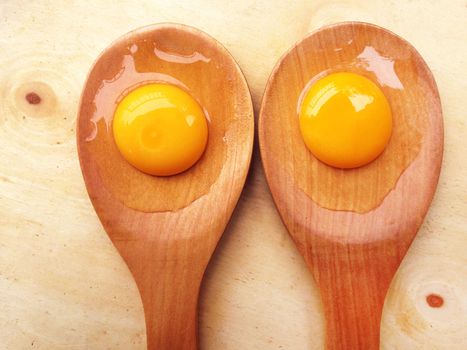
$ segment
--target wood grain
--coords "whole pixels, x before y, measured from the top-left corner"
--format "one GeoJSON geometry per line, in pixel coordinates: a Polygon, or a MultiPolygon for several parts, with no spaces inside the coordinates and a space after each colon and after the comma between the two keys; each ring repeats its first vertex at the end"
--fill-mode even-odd
{"type": "Polygon", "coordinates": [[[263,99],[258,126],[261,155],[267,180],[281,217],[314,276],[321,293],[326,321],[326,348],[334,350],[355,349],[379,349],[381,315],[387,290],[429,207],[438,181],[443,151],[443,124],[440,101],[437,88],[431,72],[421,57],[410,44],[387,30],[366,23],[346,22],[325,27],[309,35],[287,52],[274,69],[268,82],[263,99]],[[299,132],[297,106],[299,96],[315,78],[337,71],[349,71],[367,75],[382,88],[391,106],[395,130],[385,151],[377,160],[366,166],[348,171],[324,165],[314,166],[318,161],[308,152],[299,132]],[[343,196],[367,209],[363,214],[354,205],[335,207],[327,208],[325,188],[332,188],[331,194],[338,198],[343,196]],[[394,158],[410,160],[407,168],[394,167],[394,158]],[[374,52],[362,65],[355,62],[366,51],[374,52]],[[382,191],[385,197],[380,203],[373,200],[382,191]],[[377,174],[388,172],[390,177],[385,181],[377,174]],[[422,145],[418,147],[406,147],[414,142],[422,145]],[[421,141],[413,141],[414,135],[420,135],[421,141]],[[318,185],[306,186],[314,182],[318,185]]]}
{"type": "MultiPolygon", "coordinates": [[[[75,120],[81,91],[90,68],[98,55],[116,38],[133,29],[157,22],[175,22],[189,24],[205,31],[223,43],[234,56],[248,80],[257,113],[267,80],[278,59],[298,40],[323,25],[346,20],[362,20],[386,27],[410,41],[424,57],[434,74],[441,96],[445,126],[445,150],[440,180],[432,205],[388,292],[382,318],[381,348],[385,350],[403,349],[426,350],[465,350],[467,346],[467,255],[467,173],[466,73],[467,46],[462,44],[467,36],[465,0],[439,1],[332,0],[294,1],[246,0],[234,2],[203,0],[190,2],[185,0],[117,1],[110,6],[108,1],[96,0],[92,2],[43,0],[35,1],[0,1],[1,52],[0,89],[0,288],[0,348],[7,350],[39,349],[44,350],[144,350],[146,345],[144,313],[138,290],[128,269],[102,227],[88,198],[76,153],[75,120]],[[37,81],[48,86],[41,104],[32,106],[14,98],[19,88],[36,86],[37,81]],[[433,292],[444,298],[443,308],[431,308],[425,298],[433,292]]],[[[251,171],[239,202],[206,272],[199,301],[200,348],[204,350],[311,350],[322,350],[325,332],[321,300],[315,282],[280,220],[264,178],[258,150],[255,146],[251,171]]]]}
{"type": "Polygon", "coordinates": [[[145,27],[131,32],[117,40],[102,54],[94,65],[84,86],[77,123],[77,144],[81,167],[88,192],[96,212],[109,236],[132,272],[141,294],[146,319],[147,349],[198,349],[197,326],[197,307],[200,284],[206,267],[237,202],[248,172],[253,144],[253,112],[250,94],[244,77],[230,54],[217,41],[195,28],[174,24],[161,24],[145,27]],[[127,90],[166,78],[170,84],[175,78],[200,102],[210,119],[208,144],[200,162],[180,176],[166,178],[147,176],[142,181],[139,172],[125,162],[113,142],[110,126],[119,97],[127,90]],[[133,205],[121,200],[115,192],[120,188],[124,188],[133,205]],[[194,197],[181,208],[176,202],[179,197],[186,199],[193,193],[194,197]],[[167,51],[163,62],[155,58],[155,54],[167,51]],[[196,193],[200,185],[209,185],[204,192],[196,193]],[[167,205],[159,209],[161,201],[167,205]],[[129,59],[132,69],[126,64],[129,59]],[[138,193],[138,187],[144,194],[138,193]]]}

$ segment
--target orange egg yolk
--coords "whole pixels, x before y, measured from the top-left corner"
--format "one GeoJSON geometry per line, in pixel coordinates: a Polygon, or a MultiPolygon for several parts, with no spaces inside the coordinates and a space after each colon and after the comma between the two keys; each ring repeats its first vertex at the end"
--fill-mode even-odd
{"type": "Polygon", "coordinates": [[[206,147],[208,136],[208,127],[206,118],[202,109],[195,99],[182,89],[172,85],[160,83],[155,83],[139,87],[130,92],[121,100],[116,109],[113,121],[113,133],[116,144],[123,157],[133,166],[145,173],[160,176],[167,176],[180,173],[190,168],[200,159],[206,147]]]}
{"type": "Polygon", "coordinates": [[[307,147],[317,159],[331,166],[339,168],[353,168],[362,166],[371,162],[382,153],[389,141],[392,131],[392,118],[390,106],[385,96],[378,86],[367,78],[357,74],[344,72],[327,75],[311,86],[304,97],[299,114],[300,131],[307,147]]]}

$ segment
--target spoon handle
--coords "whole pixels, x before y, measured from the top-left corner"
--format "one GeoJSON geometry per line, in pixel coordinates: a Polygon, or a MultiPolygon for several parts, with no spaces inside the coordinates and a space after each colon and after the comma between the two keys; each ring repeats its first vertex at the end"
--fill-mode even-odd
{"type": "Polygon", "coordinates": [[[380,338],[380,324],[384,300],[391,281],[401,261],[400,249],[391,241],[361,244],[341,244],[314,237],[312,247],[305,256],[308,264],[320,289],[326,321],[326,350],[359,350],[379,350],[380,338]]]}
{"type": "Polygon", "coordinates": [[[203,254],[188,241],[178,241],[177,244],[160,241],[136,241],[114,242],[128,266],[134,277],[140,292],[145,314],[148,350],[197,350],[197,308],[199,289],[206,264],[204,262],[203,254]]]}

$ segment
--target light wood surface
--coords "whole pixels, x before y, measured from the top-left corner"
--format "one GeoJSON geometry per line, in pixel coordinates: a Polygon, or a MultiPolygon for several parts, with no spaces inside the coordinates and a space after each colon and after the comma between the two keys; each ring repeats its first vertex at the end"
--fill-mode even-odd
{"type": "Polygon", "coordinates": [[[93,66],[84,86],[81,98],[77,123],[77,144],[80,163],[88,193],[96,212],[109,236],[130,269],[140,292],[145,315],[148,350],[198,349],[198,297],[202,279],[208,263],[237,203],[249,169],[253,146],[254,118],[251,96],[245,79],[236,62],[222,45],[198,29],[178,24],[158,24],[135,30],[121,37],[103,52],[93,66]],[[110,127],[116,104],[123,92],[148,83],[160,82],[176,84],[185,89],[200,103],[209,119],[209,139],[202,157],[195,165],[183,173],[167,177],[157,177],[144,174],[127,163],[116,147],[110,127]]]}
{"type": "Polygon", "coordinates": [[[388,288],[429,207],[438,181],[443,151],[443,123],[439,96],[432,74],[419,54],[405,41],[385,29],[367,23],[346,22],[323,27],[307,36],[288,51],[276,65],[268,81],[259,113],[258,132],[261,157],[267,181],[282,219],[315,278],[321,297],[325,318],[326,350],[364,349],[375,350],[380,349],[380,327],[382,311],[388,288]],[[297,111],[301,109],[300,98],[318,78],[340,71],[356,73],[371,79],[380,86],[391,107],[394,130],[388,145],[382,154],[367,166],[351,169],[338,169],[319,162],[308,150],[300,133],[297,111]]]}
{"type": "MultiPolygon", "coordinates": [[[[422,55],[433,72],[441,95],[445,126],[445,150],[439,186],[425,221],[390,287],[382,317],[381,349],[465,349],[467,345],[467,164],[466,84],[467,54],[467,10],[465,1],[373,1],[355,0],[276,2],[261,0],[236,2],[210,1],[143,1],[137,5],[127,0],[110,5],[107,1],[80,2],[76,1],[0,2],[1,49],[0,92],[0,343],[2,349],[145,349],[144,315],[137,288],[126,266],[101,226],[88,198],[79,168],[75,140],[75,122],[80,92],[90,67],[100,52],[119,36],[135,28],[158,22],[179,22],[200,28],[224,44],[239,63],[249,83],[257,113],[264,88],[269,75],[280,56],[307,33],[325,24],[346,20],[363,20],[386,27],[408,40],[422,55]],[[40,91],[44,101],[39,105],[31,105],[23,97],[30,90],[40,91]],[[435,309],[427,304],[426,295],[442,295],[445,304],[435,309]]],[[[256,149],[247,185],[205,276],[200,297],[200,349],[243,349],[322,349],[324,342],[324,318],[316,285],[279,218],[266,185],[256,149]]]]}

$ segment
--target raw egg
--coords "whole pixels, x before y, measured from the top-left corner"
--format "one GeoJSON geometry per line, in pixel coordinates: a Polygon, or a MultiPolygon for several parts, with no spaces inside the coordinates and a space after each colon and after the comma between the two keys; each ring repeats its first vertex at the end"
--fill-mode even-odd
{"type": "Polygon", "coordinates": [[[188,93],[177,86],[161,83],[151,83],[137,88],[128,93],[118,104],[115,112],[112,126],[114,139],[121,154],[129,163],[144,173],[160,176],[166,176],[178,174],[190,168],[200,159],[206,147],[208,136],[208,126],[206,117],[199,103],[188,93]]]}
{"type": "Polygon", "coordinates": [[[331,74],[319,80],[311,86],[305,95],[299,113],[299,121],[301,134],[306,145],[313,155],[321,161],[331,166],[339,168],[354,168],[368,164],[380,155],[388,144],[392,131],[392,118],[390,106],[384,94],[378,86],[368,78],[354,73],[344,72],[331,74]]]}

